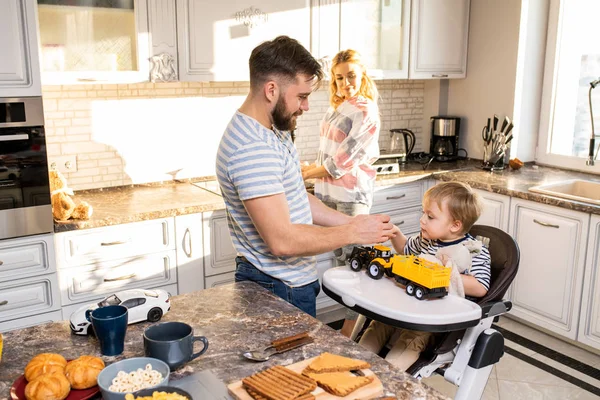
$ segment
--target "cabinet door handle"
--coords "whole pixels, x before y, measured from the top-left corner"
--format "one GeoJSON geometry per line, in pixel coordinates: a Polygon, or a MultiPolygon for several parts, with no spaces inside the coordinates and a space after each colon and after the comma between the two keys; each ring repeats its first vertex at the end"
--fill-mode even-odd
{"type": "Polygon", "coordinates": [[[407,196],[405,195],[407,194],[402,194],[398,196],[392,196],[386,197],[386,200],[396,200],[401,199],[407,196]]]}
{"type": "Polygon", "coordinates": [[[3,261],[0,260],[0,265],[3,265],[3,261]]]}
{"type": "Polygon", "coordinates": [[[398,225],[402,225],[406,222],[403,220],[398,223],[396,224],[398,225]]]}
{"type": "Polygon", "coordinates": [[[0,302],[0,306],[4,306],[5,305],[9,303],[7,302],[9,301],[5,300],[0,302]]]}
{"type": "Polygon", "coordinates": [[[536,219],[533,220],[533,221],[538,224],[547,227],[556,228],[560,228],[559,225],[552,224],[540,221],[539,221],[536,219]]]}
{"type": "Polygon", "coordinates": [[[443,77],[448,77],[448,74],[432,74],[432,77],[437,78],[435,77],[445,78],[443,77]]]}
{"type": "Polygon", "coordinates": [[[132,278],[136,276],[136,272],[131,274],[115,278],[104,278],[104,282],[110,282],[124,280],[132,278]]]}
{"type": "Polygon", "coordinates": [[[103,242],[102,241],[101,246],[109,246],[125,244],[131,242],[131,239],[126,239],[128,240],[122,241],[107,242],[103,242]]]}
{"type": "Polygon", "coordinates": [[[183,241],[184,251],[188,257],[192,257],[192,244],[191,231],[187,227],[184,234],[183,241]],[[187,239],[188,251],[185,247],[186,241],[186,237],[187,239]]]}

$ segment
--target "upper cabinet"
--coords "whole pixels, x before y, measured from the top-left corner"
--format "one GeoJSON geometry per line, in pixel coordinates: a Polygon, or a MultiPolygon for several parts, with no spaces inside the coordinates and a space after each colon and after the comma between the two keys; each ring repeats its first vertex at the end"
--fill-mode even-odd
{"type": "Polygon", "coordinates": [[[36,25],[36,0],[3,0],[0,15],[0,72],[0,97],[22,97],[41,96],[41,89],[38,50],[38,41],[36,25]]]}
{"type": "Polygon", "coordinates": [[[466,71],[470,0],[312,0],[312,52],[318,59],[331,58],[340,50],[351,49],[359,51],[370,73],[374,78],[389,79],[420,79],[465,78],[466,71]]]}
{"type": "Polygon", "coordinates": [[[287,35],[300,41],[306,48],[310,49],[310,29],[311,19],[310,0],[260,0],[250,3],[242,3],[233,1],[183,0],[177,2],[177,26],[180,81],[249,81],[248,60],[252,49],[261,43],[281,35],[287,35]]]}
{"type": "Polygon", "coordinates": [[[147,6],[160,0],[125,0],[103,1],[63,0],[37,0],[39,27],[42,79],[44,84],[60,84],[93,82],[102,83],[133,82],[147,81],[149,76],[149,63],[151,40],[148,28],[148,19],[147,6]]]}
{"type": "Polygon", "coordinates": [[[412,0],[410,51],[410,65],[409,78],[416,79],[465,78],[466,72],[469,22],[470,0],[412,0]]]}

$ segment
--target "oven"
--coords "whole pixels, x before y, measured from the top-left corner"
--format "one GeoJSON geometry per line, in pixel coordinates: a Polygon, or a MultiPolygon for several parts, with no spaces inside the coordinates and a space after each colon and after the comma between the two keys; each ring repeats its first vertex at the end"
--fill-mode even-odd
{"type": "Polygon", "coordinates": [[[49,185],[47,152],[45,139],[42,97],[32,97],[28,98],[0,98],[0,240],[10,238],[53,232],[53,223],[51,207],[51,198],[49,185]]]}

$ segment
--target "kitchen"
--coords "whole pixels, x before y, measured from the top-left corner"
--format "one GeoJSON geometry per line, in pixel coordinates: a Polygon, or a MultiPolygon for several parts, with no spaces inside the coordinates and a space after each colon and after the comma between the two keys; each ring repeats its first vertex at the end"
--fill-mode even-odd
{"type": "MultiPolygon", "coordinates": [[[[188,2],[189,7],[175,7],[175,1],[136,2],[137,29],[152,32],[152,43],[138,44],[138,60],[165,53],[171,54],[180,78],[175,82],[148,82],[149,63],[138,61],[137,71],[125,71],[106,76],[56,72],[56,53],[60,53],[40,28],[42,63],[32,54],[29,63],[32,78],[40,67],[42,78],[12,90],[0,85],[1,97],[30,97],[42,93],[48,161],[61,169],[77,201],[87,200],[95,209],[91,221],[55,223],[55,233],[45,237],[47,259],[56,261],[41,271],[22,270],[3,279],[2,288],[35,276],[47,277],[43,302],[4,314],[0,326],[23,327],[49,321],[67,320],[72,309],[100,298],[117,286],[94,272],[94,265],[110,269],[126,258],[142,257],[154,267],[147,275],[125,283],[137,287],[161,287],[180,295],[232,281],[231,263],[235,255],[230,243],[222,204],[213,180],[215,150],[225,125],[246,94],[249,86],[244,74],[248,54],[226,42],[215,45],[204,18],[215,19],[241,11],[240,5],[208,15],[201,1],[188,2]],[[83,251],[97,243],[123,242],[132,237],[141,240],[94,254],[83,251]],[[156,246],[143,244],[143,237],[155,240],[156,246]],[[240,57],[227,62],[227,53],[240,57]],[[106,189],[124,185],[120,192],[106,189]],[[78,254],[69,248],[85,249],[78,254]],[[192,38],[206,39],[192,44],[192,38]],[[192,26],[188,21],[204,21],[192,26]],[[183,187],[178,182],[192,182],[183,187]]],[[[537,137],[536,116],[527,118],[527,111],[541,101],[522,94],[525,90],[542,92],[542,73],[532,80],[526,75],[544,60],[528,60],[519,43],[526,38],[534,48],[544,48],[546,27],[533,17],[549,12],[527,8],[535,5],[514,1],[498,4],[492,1],[470,2],[467,21],[457,33],[456,48],[448,49],[457,79],[427,79],[412,62],[420,50],[425,60],[438,50],[435,38],[422,47],[405,35],[401,53],[391,52],[390,57],[410,61],[393,70],[378,69],[382,109],[381,149],[389,148],[389,129],[409,128],[417,137],[413,153],[430,152],[431,115],[461,115],[460,145],[472,159],[482,159],[481,128],[493,113],[512,116],[516,123],[510,156],[533,162],[537,137]],[[519,28],[523,18],[530,18],[531,35],[525,35],[519,28]],[[481,96],[483,86],[495,96],[481,96]],[[490,50],[489,43],[497,43],[498,52],[490,50]],[[463,47],[468,31],[468,51],[463,47]]],[[[589,346],[590,366],[600,364],[591,350],[598,349],[597,302],[581,302],[581,297],[594,299],[592,252],[586,259],[586,246],[593,249],[596,212],[593,207],[575,207],[544,197],[540,205],[532,193],[518,189],[509,170],[489,175],[478,185],[492,208],[489,225],[499,226],[516,237],[522,250],[521,275],[530,261],[530,277],[543,272],[546,265],[559,266],[564,281],[551,284],[558,300],[530,297],[518,275],[513,315],[578,344],[589,346]],[[556,216],[562,222],[566,218],[570,228],[558,240],[567,240],[570,250],[562,259],[525,250],[534,240],[530,231],[519,231],[515,216],[537,211],[545,215],[557,212],[556,206],[572,208],[573,214],[556,216]]],[[[387,212],[413,229],[419,214],[420,195],[431,182],[430,172],[448,170],[447,166],[432,163],[424,176],[420,165],[404,166],[405,175],[387,177],[373,212],[387,212]],[[407,193],[402,205],[385,203],[385,190],[407,193]]],[[[298,2],[295,18],[312,18],[313,31],[299,31],[297,22],[282,32],[304,39],[319,59],[344,47],[359,47],[368,38],[356,38],[352,33],[354,11],[347,8],[337,37],[322,29],[334,29],[331,9],[324,4],[311,15],[303,2],[298,2]]],[[[318,124],[328,105],[325,87],[310,96],[310,111],[300,118],[296,144],[302,161],[314,161],[318,144],[318,124]]],[[[451,175],[439,175],[439,179],[459,178],[471,184],[476,178],[464,171],[451,175]]],[[[543,166],[536,170],[529,166],[525,169],[539,182],[547,179],[543,166]]],[[[329,254],[318,258],[322,272],[334,264],[329,254]]],[[[323,311],[337,304],[323,295],[319,298],[323,311]]],[[[400,13],[405,30],[416,14],[400,13]]],[[[38,34],[35,21],[28,24],[30,39],[38,34]]],[[[52,20],[52,13],[39,13],[40,22],[52,20]]],[[[114,279],[134,273],[118,271],[107,278],[114,279]]],[[[224,29],[248,27],[231,21],[224,29]]],[[[252,40],[267,40],[274,35],[270,32],[252,40]]],[[[554,171],[550,170],[553,180],[565,179],[554,171]]],[[[405,8],[411,2],[391,2],[390,8],[402,3],[405,8]]]]}

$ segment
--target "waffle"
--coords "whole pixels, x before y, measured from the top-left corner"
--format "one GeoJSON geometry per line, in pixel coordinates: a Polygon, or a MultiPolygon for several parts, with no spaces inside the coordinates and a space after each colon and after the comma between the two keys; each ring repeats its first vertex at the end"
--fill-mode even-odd
{"type": "Polygon", "coordinates": [[[311,373],[338,372],[365,369],[370,368],[370,364],[364,361],[345,357],[325,352],[323,353],[310,363],[303,372],[304,374],[311,373]]]}
{"type": "MultiPolygon", "coordinates": [[[[251,397],[255,400],[267,400],[267,398],[250,389],[247,388],[246,390],[251,397]]],[[[305,394],[295,398],[294,400],[315,400],[315,396],[311,393],[306,393],[308,394],[305,394]]]]}
{"type": "Polygon", "coordinates": [[[367,385],[375,379],[371,376],[367,377],[363,376],[356,376],[349,372],[330,372],[328,373],[307,373],[306,375],[316,381],[319,386],[329,393],[334,394],[332,395],[343,397],[362,387],[367,385]]]}
{"type": "Polygon", "coordinates": [[[275,366],[241,380],[246,391],[252,391],[268,400],[293,400],[312,391],[316,388],[316,382],[312,379],[301,375],[281,366],[275,366]]]}

